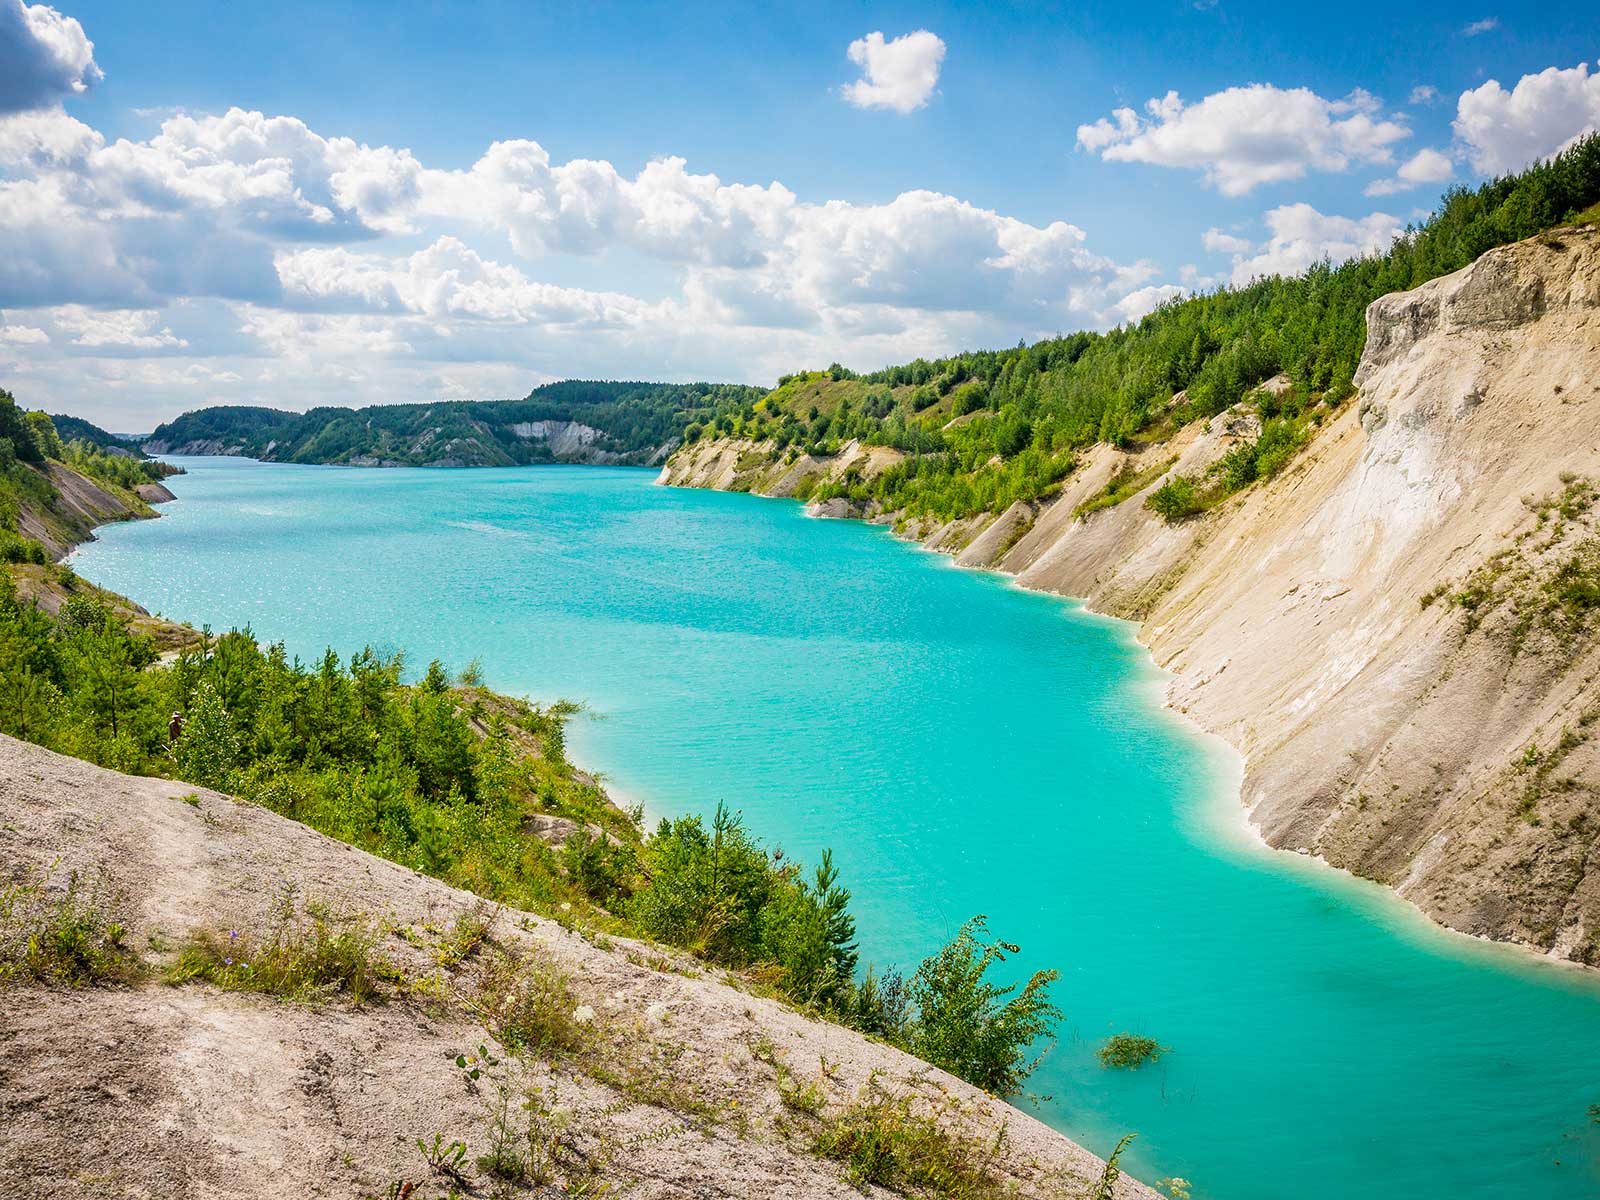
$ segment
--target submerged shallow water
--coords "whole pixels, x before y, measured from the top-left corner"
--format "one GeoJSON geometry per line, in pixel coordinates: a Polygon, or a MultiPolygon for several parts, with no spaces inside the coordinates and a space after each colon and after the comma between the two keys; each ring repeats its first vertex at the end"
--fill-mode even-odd
{"type": "Polygon", "coordinates": [[[371,645],[404,649],[412,666],[482,659],[490,686],[543,699],[578,698],[593,710],[572,729],[573,759],[604,772],[614,793],[662,814],[739,807],[758,835],[811,863],[829,845],[852,892],[864,959],[910,968],[975,912],[1024,950],[1014,968],[1058,967],[1061,1038],[1032,1082],[1043,1118],[1103,1155],[1125,1131],[1139,1134],[1124,1162],[1139,1177],[1186,1176],[1198,1199],[1444,1194],[1453,1198],[1592,1197],[1600,1190],[1600,1132],[1585,1110],[1600,1101],[1600,983],[1586,973],[1440,931],[1383,889],[1254,843],[1237,806],[1235,756],[1160,708],[1161,678],[1126,625],[972,572],[860,524],[807,520],[791,502],[655,487],[648,471],[590,468],[374,471],[187,458],[162,520],[109,527],[72,559],[81,574],[169,616],[221,628],[242,624],[304,656],[371,645]],[[1118,1030],[1150,1034],[1171,1051],[1136,1073],[1101,1070],[1093,1049],[1118,1030]]]}

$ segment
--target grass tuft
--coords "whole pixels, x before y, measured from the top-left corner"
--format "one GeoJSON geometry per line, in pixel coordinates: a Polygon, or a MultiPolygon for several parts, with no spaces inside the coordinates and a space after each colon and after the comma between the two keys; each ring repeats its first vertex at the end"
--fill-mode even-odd
{"type": "Polygon", "coordinates": [[[987,1200],[1009,1194],[1006,1181],[994,1165],[1004,1145],[1004,1129],[989,1143],[951,1133],[940,1124],[936,1115],[916,1112],[911,1096],[893,1096],[874,1079],[839,1117],[827,1121],[814,1146],[818,1155],[843,1163],[850,1184],[865,1191],[876,1186],[898,1193],[935,1196],[948,1200],[987,1200]]]}
{"type": "Polygon", "coordinates": [[[139,961],[125,945],[125,928],[113,918],[109,907],[93,890],[85,891],[75,873],[69,876],[65,889],[55,886],[49,878],[25,881],[0,890],[0,985],[22,982],[79,987],[95,984],[132,982],[139,974],[139,961]]]}
{"type": "Polygon", "coordinates": [[[287,912],[282,905],[276,926],[264,937],[245,931],[196,930],[166,976],[173,985],[200,979],[227,990],[255,992],[295,1001],[312,1002],[340,996],[356,1003],[382,998],[381,980],[390,970],[376,953],[378,934],[363,920],[356,920],[343,929],[335,929],[331,917],[319,911],[297,919],[290,900],[287,912]]]}
{"type": "Polygon", "coordinates": [[[567,976],[554,966],[529,955],[520,955],[502,950],[488,957],[478,975],[476,992],[469,1003],[491,1033],[509,1051],[517,1055],[554,1056],[582,1051],[589,1045],[592,1011],[578,1004],[567,976]]]}

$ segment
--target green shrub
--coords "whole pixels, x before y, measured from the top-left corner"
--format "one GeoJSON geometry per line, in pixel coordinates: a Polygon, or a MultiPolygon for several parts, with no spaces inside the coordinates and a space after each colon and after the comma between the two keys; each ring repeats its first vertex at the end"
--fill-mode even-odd
{"type": "Polygon", "coordinates": [[[1000,1097],[1015,1096],[1040,1059],[1027,1057],[1031,1045],[1051,1032],[1061,1012],[1049,999],[1049,987],[1058,977],[1056,970],[1037,971],[1019,991],[1016,984],[1000,985],[985,979],[990,967],[1019,952],[1017,945],[985,940],[986,918],[980,915],[970,919],[948,945],[922,963],[910,985],[910,998],[917,1012],[909,1041],[910,1052],[1000,1097]]]}
{"type": "Polygon", "coordinates": [[[634,855],[623,846],[612,842],[603,833],[591,834],[587,829],[578,829],[571,833],[562,845],[561,860],[568,879],[588,897],[600,904],[610,904],[629,894],[629,874],[635,863],[634,855]]]}
{"type": "Polygon", "coordinates": [[[1167,1049],[1150,1037],[1120,1033],[1108,1039],[1096,1052],[1102,1066],[1109,1068],[1135,1069],[1148,1062],[1157,1060],[1167,1049]]]}
{"type": "Polygon", "coordinates": [[[1200,511],[1199,492],[1192,480],[1182,475],[1175,477],[1154,492],[1145,502],[1145,507],[1154,512],[1169,523],[1175,523],[1200,511]]]}
{"type": "Polygon", "coordinates": [[[0,529],[0,562],[11,564],[46,564],[50,557],[41,543],[10,530],[0,529]]]}
{"type": "Polygon", "coordinates": [[[848,1009],[847,994],[856,963],[853,922],[847,911],[849,893],[838,885],[837,873],[827,852],[811,880],[804,879],[798,866],[770,856],[745,830],[740,815],[719,804],[708,830],[697,815],[663,822],[643,848],[643,873],[649,882],[634,897],[628,912],[642,930],[656,939],[688,947],[711,960],[731,966],[774,965],[779,985],[799,1002],[839,1011],[848,1009]]]}
{"type": "Polygon", "coordinates": [[[242,740],[211,682],[204,679],[198,688],[180,735],[172,750],[177,777],[187,782],[214,789],[225,789],[242,753],[242,740]]]}

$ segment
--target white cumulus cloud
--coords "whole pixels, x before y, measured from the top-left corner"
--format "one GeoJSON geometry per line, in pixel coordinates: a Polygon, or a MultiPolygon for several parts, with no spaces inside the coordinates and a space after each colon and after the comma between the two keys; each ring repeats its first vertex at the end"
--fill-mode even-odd
{"type": "Polygon", "coordinates": [[[1134,323],[1169,301],[1188,295],[1188,288],[1169,284],[1144,286],[1130,293],[1115,304],[1111,309],[1122,321],[1134,323]]]}
{"type": "Polygon", "coordinates": [[[1454,165],[1448,155],[1436,149],[1424,148],[1400,166],[1394,177],[1375,181],[1365,188],[1365,194],[1369,196],[1387,195],[1407,190],[1426,184],[1443,182],[1451,177],[1454,171],[1454,165]]]}
{"type": "Polygon", "coordinates": [[[186,347],[188,343],[163,325],[159,325],[160,312],[147,310],[94,310],[78,305],[66,305],[53,309],[50,315],[58,329],[70,335],[70,344],[82,347],[117,347],[142,350],[154,350],[186,347]]]}
{"type": "Polygon", "coordinates": [[[48,343],[50,339],[49,334],[40,328],[24,325],[5,324],[0,326],[0,342],[15,345],[39,345],[48,343]]]}
{"type": "Polygon", "coordinates": [[[1076,131],[1079,146],[1108,160],[1201,170],[1206,180],[1225,195],[1242,195],[1262,184],[1298,179],[1311,171],[1342,172],[1355,163],[1388,163],[1392,146],[1410,135],[1402,121],[1384,117],[1377,99],[1359,89],[1341,100],[1328,100],[1305,88],[1284,89],[1264,84],[1251,84],[1214,93],[1193,104],[1184,104],[1175,90],[1147,102],[1144,116],[1127,106],[1076,131]]]}
{"type": "Polygon", "coordinates": [[[1501,25],[1497,17],[1487,17],[1471,22],[1462,28],[1462,35],[1469,38],[1478,36],[1496,29],[1501,25]]]}
{"type": "Polygon", "coordinates": [[[1202,237],[1204,248],[1209,252],[1217,253],[1240,254],[1252,249],[1253,243],[1247,239],[1226,233],[1214,227],[1207,230],[1202,237]]]}
{"type": "Polygon", "coordinates": [[[0,0],[0,115],[47,108],[70,96],[81,94],[103,76],[94,61],[93,46],[79,22],[45,5],[28,5],[19,0],[0,0]]]}
{"type": "Polygon", "coordinates": [[[1232,284],[1239,287],[1259,277],[1297,274],[1325,259],[1338,263],[1361,255],[1385,252],[1403,227],[1399,218],[1379,211],[1358,219],[1321,213],[1309,204],[1299,203],[1274,208],[1264,215],[1270,236],[1260,244],[1246,243],[1240,248],[1216,246],[1233,250],[1232,284]]]}
{"type": "Polygon", "coordinates": [[[924,106],[936,88],[947,47],[942,39],[927,30],[919,30],[890,40],[876,31],[852,42],[848,49],[848,58],[862,70],[862,78],[843,87],[842,93],[846,100],[857,107],[889,109],[904,115],[924,106]]]}
{"type": "Polygon", "coordinates": [[[287,294],[338,309],[361,311],[404,311],[436,319],[456,318],[530,325],[596,327],[636,324],[649,307],[631,297],[533,282],[515,268],[486,260],[457,238],[445,236],[427,248],[404,258],[354,254],[342,247],[310,248],[280,257],[277,266],[287,294]]]}
{"type": "Polygon", "coordinates": [[[1485,175],[1511,172],[1558,151],[1582,135],[1600,127],[1600,74],[1591,74],[1588,62],[1566,69],[1552,67],[1538,73],[1525,75],[1508,92],[1496,79],[1461,94],[1453,127],[1456,138],[1465,146],[1474,168],[1485,175]]]}

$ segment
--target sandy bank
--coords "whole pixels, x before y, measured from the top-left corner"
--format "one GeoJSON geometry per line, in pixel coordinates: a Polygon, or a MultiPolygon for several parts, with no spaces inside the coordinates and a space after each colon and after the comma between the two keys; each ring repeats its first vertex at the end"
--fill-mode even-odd
{"type": "MultiPolygon", "coordinates": [[[[662,948],[591,936],[512,909],[489,910],[470,894],[347,846],[264,809],[180,783],[127,776],[0,736],[0,865],[9,877],[77,878],[115,908],[129,944],[156,970],[197,928],[262,935],[282,906],[324,905],[341,921],[362,916],[388,930],[376,947],[395,975],[418,983],[411,997],[366,1004],[300,1004],[195,985],[140,984],[75,991],[12,987],[0,1009],[0,1124],[10,1151],[4,1193],[40,1198],[78,1196],[89,1179],[107,1193],[167,1196],[383,1195],[393,1180],[428,1178],[416,1140],[465,1141],[473,1187],[483,1186],[471,1163],[492,1141],[494,1082],[536,1087],[562,1109],[575,1153],[602,1179],[636,1197],[858,1196],[838,1165],[812,1151],[816,1128],[874,1085],[910,1099],[991,1161],[1019,1197],[1083,1196],[1102,1168],[1098,1160],[1039,1122],[904,1054],[741,989],[737,981],[662,948]],[[485,1031],[465,1004],[481,981],[482,955],[443,965],[441,940],[463,915],[489,913],[492,941],[568,976],[577,1001],[592,1010],[598,1057],[515,1061],[485,1031]],[[453,1061],[483,1042],[500,1061],[474,1082],[453,1061]],[[821,1118],[783,1099],[783,1074],[816,1088],[821,1118]]],[[[1125,1200],[1154,1194],[1126,1179],[1116,1193],[1125,1200]]]]}
{"type": "MultiPolygon", "coordinates": [[[[897,531],[970,566],[1005,571],[1027,588],[1083,598],[1094,610],[1140,622],[1140,638],[1173,677],[1166,700],[1244,755],[1242,803],[1268,845],[1307,853],[1392,887],[1435,919],[1457,929],[1588,963],[1600,961],[1600,868],[1600,750],[1589,733],[1600,711],[1600,640],[1592,623],[1546,604],[1566,563],[1587,563],[1600,545],[1593,502],[1569,493],[1600,473],[1600,232],[1591,227],[1500,248],[1459,272],[1372,304],[1358,399],[1327,420],[1287,470],[1198,518],[1168,526],[1141,501],[1173,473],[1197,474],[1256,431],[1251,413],[1235,409],[1132,454],[1096,445],[1051,501],[955,522],[899,521],[897,531]],[[1149,474],[1147,487],[1121,504],[1079,517],[1076,511],[1120,472],[1149,474]],[[1483,595],[1473,611],[1450,597],[1483,595]]],[[[806,478],[841,478],[840,460],[776,461],[772,448],[726,438],[682,449],[663,470],[661,482],[790,496],[806,478]]],[[[888,522],[898,516],[835,502],[818,513],[888,522]]],[[[883,468],[852,445],[845,452],[865,479],[883,468]]]]}

